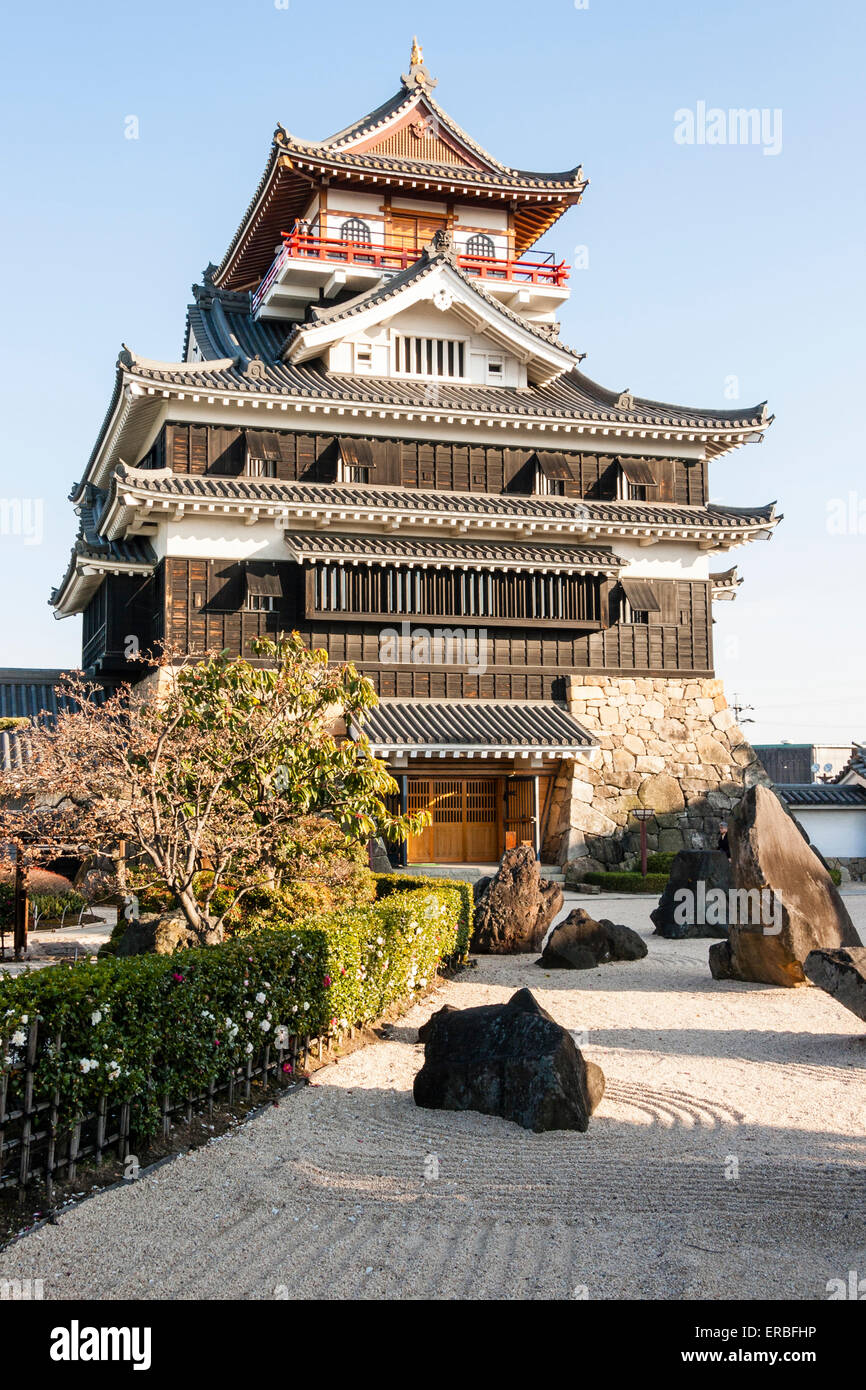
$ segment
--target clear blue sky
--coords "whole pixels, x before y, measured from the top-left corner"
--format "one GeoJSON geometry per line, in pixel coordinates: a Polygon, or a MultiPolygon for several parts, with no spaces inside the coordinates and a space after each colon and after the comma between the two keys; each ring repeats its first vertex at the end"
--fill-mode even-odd
{"type": "Polygon", "coordinates": [[[219,261],[260,176],[276,120],[303,137],[323,138],[395,92],[416,29],[442,105],[496,156],[517,167],[557,170],[582,162],[592,181],[582,207],[569,213],[544,243],[571,259],[576,245],[589,247],[589,268],[575,273],[562,336],[589,354],[585,369],[604,384],[679,403],[723,406],[728,378],[737,377],[741,404],[767,399],[777,418],[767,440],[713,466],[712,497],[738,505],[777,499],[786,519],[771,542],[731,552],[746,580],[735,603],[717,606],[717,664],[729,690],[757,708],[752,738],[839,742],[866,738],[864,608],[866,497],[863,457],[864,305],[863,286],[864,6],[857,1],[731,0],[727,3],[537,0],[535,4],[400,3],[293,0],[143,0],[136,5],[48,2],[7,11],[3,90],[4,432],[2,497],[42,500],[45,532],[39,544],[0,534],[3,607],[0,665],[73,665],[80,656],[80,619],[55,623],[45,600],[64,570],[75,527],[66,493],[82,471],[106,408],[121,340],[148,357],[178,358],[190,285],[210,259],[219,261]],[[782,110],[782,151],[766,156],[759,145],[676,143],[674,112],[706,107],[782,110]],[[854,519],[841,534],[827,529],[833,499],[844,499],[854,519]],[[139,118],[140,139],[123,137],[128,115],[139,118]]]}

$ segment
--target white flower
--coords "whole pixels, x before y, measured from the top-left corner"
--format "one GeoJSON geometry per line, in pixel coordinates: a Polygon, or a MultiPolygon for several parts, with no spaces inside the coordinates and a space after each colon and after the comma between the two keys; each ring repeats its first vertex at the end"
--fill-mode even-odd
{"type": "Polygon", "coordinates": [[[305,1012],[309,1010],[310,1007],[309,1002],[304,1002],[303,1007],[303,1009],[305,1012]]]}
{"type": "Polygon", "coordinates": [[[80,1061],[80,1069],[82,1073],[87,1074],[95,1064],[89,1058],[82,1058],[80,1061]]]}
{"type": "Polygon", "coordinates": [[[26,1036],[23,1030],[19,1029],[12,1036],[11,1041],[12,1045],[19,1047],[23,1046],[26,1040],[26,1036]]]}
{"type": "Polygon", "coordinates": [[[98,1008],[91,1013],[91,1022],[94,1027],[101,1022],[103,1014],[98,1008]]]}
{"type": "Polygon", "coordinates": [[[261,1005],[266,1002],[266,994],[259,990],[255,997],[255,1002],[261,1005]]]}
{"type": "Polygon", "coordinates": [[[225,1017],[225,1027],[228,1029],[232,1029],[234,1025],[232,1019],[229,1017],[225,1017]]]}
{"type": "Polygon", "coordinates": [[[271,1026],[270,1022],[266,1019],[260,1023],[260,1028],[263,1032],[267,1032],[270,1030],[271,1026]]]}
{"type": "Polygon", "coordinates": [[[23,1024],[27,1024],[29,1021],[29,1015],[25,1014],[21,1016],[20,1022],[23,1024]]]}
{"type": "Polygon", "coordinates": [[[247,1021],[252,1020],[253,1016],[253,1012],[250,1010],[245,1010],[245,1017],[247,1021]]]}
{"type": "Polygon", "coordinates": [[[248,1042],[245,1047],[245,1051],[247,1055],[251,1054],[253,1050],[253,1046],[252,1043],[248,1042]]]}

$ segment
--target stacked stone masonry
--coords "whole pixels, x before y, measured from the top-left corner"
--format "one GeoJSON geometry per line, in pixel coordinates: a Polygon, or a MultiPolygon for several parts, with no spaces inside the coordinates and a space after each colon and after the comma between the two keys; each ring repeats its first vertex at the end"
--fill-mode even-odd
{"type": "Polygon", "coordinates": [[[638,807],[650,807],[656,814],[646,822],[649,852],[716,847],[720,824],[750,784],[770,781],[727,704],[721,681],[715,678],[683,679],[586,675],[569,678],[568,709],[600,743],[592,761],[566,762],[553,790],[543,856],[582,872],[636,866],[639,855],[639,825],[632,812],[638,807]]]}

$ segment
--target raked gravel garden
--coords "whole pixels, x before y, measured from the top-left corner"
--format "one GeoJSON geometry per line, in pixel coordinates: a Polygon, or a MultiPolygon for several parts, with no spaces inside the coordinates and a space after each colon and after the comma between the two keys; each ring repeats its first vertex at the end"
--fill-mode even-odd
{"type": "MultiPolygon", "coordinates": [[[[707,940],[668,941],[652,935],[649,898],[594,898],[593,913],[625,923],[646,936],[647,958],[588,971],[544,972],[530,955],[482,956],[391,1026],[388,1037],[315,1071],[311,1084],[205,1145],[62,1212],[56,1224],[39,1226],[0,1254],[0,1279],[41,1278],[46,1299],[552,1298],[599,1299],[827,1299],[828,1283],[866,1269],[866,1036],[858,1019],[822,991],[713,981],[707,968],[707,940]],[[532,1133],[497,1117],[416,1108],[411,1085],[424,1057],[416,1030],[440,1006],[500,1003],[524,985],[577,1038],[586,1057],[602,1065],[608,1085],[587,1132],[532,1133]]],[[[866,940],[866,894],[848,890],[845,903],[866,940]]]]}

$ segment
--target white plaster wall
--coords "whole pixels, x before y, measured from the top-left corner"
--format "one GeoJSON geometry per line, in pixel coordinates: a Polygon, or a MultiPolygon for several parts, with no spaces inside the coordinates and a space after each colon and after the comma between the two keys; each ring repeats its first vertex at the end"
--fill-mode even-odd
{"type": "Polygon", "coordinates": [[[454,210],[455,233],[459,227],[480,227],[495,233],[507,234],[507,211],[481,206],[479,202],[472,204],[456,204],[454,210]]]}
{"type": "Polygon", "coordinates": [[[837,809],[793,808],[798,821],[803,827],[812,842],[825,857],[856,858],[866,857],[866,810],[841,808],[837,809]]]}
{"type": "Polygon", "coordinates": [[[693,543],[677,542],[660,542],[650,547],[641,547],[635,542],[615,538],[612,543],[616,552],[626,563],[622,572],[628,577],[654,579],[706,580],[709,576],[711,560],[717,565],[719,556],[711,557],[708,552],[698,551],[693,543]]]}
{"type": "Polygon", "coordinates": [[[251,559],[290,560],[283,536],[285,522],[276,525],[272,519],[263,519],[250,526],[245,526],[243,519],[207,514],[199,518],[187,517],[179,521],[159,521],[157,534],[150,539],[158,558],[171,557],[242,560],[251,559]]]}

